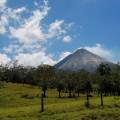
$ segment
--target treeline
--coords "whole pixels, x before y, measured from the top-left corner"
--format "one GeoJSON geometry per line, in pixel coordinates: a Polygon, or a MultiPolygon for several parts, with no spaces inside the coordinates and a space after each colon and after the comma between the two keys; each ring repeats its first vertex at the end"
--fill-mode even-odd
{"type": "Polygon", "coordinates": [[[104,94],[104,96],[113,95],[120,95],[120,66],[116,64],[116,68],[112,69],[106,64],[102,64],[100,65],[95,73],[90,73],[84,70],[81,70],[77,72],[71,72],[59,71],[54,68],[54,67],[47,65],[41,65],[36,68],[30,67],[25,67],[15,64],[11,67],[10,65],[2,66],[0,66],[0,79],[1,83],[2,81],[15,83],[30,84],[34,86],[40,86],[44,94],[44,96],[46,96],[46,92],[48,88],[52,88],[57,90],[59,94],[58,93],[59,97],[62,97],[61,94],[62,91],[67,92],[69,97],[71,98],[72,97],[79,96],[80,93],[86,93],[87,97],[90,96],[90,92],[95,93],[101,95],[101,101],[104,94]]]}

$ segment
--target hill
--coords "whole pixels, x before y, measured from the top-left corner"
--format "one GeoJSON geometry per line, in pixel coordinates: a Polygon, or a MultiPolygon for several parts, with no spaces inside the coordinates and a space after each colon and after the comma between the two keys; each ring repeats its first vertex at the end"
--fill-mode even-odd
{"type": "Polygon", "coordinates": [[[42,91],[37,87],[35,87],[28,85],[17,84],[5,83],[3,88],[0,89],[0,120],[92,120],[96,117],[96,120],[120,120],[120,97],[104,97],[104,101],[105,105],[103,109],[100,106],[100,99],[98,96],[94,96],[94,98],[91,98],[90,103],[91,101],[91,108],[86,108],[85,105],[86,98],[85,96],[81,94],[79,98],[67,98],[67,93],[62,93],[63,98],[58,98],[58,94],[56,90],[49,89],[47,92],[47,97],[45,100],[45,111],[44,113],[40,113],[40,95],[42,91]]]}
{"type": "Polygon", "coordinates": [[[72,54],[71,54],[65,58],[55,65],[55,68],[59,70],[70,71],[78,71],[82,69],[84,69],[89,72],[93,72],[96,71],[96,70],[99,65],[99,64],[104,63],[106,63],[110,65],[111,67],[115,65],[114,64],[99,56],[92,53],[85,49],[80,49],[78,50],[72,54]]]}

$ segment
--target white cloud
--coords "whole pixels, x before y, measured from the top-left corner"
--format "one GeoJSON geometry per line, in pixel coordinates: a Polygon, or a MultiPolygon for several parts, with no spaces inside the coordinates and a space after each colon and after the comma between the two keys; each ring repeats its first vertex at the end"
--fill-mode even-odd
{"type": "Polygon", "coordinates": [[[12,47],[5,47],[4,49],[3,47],[3,51],[6,53],[11,53],[12,51],[12,47]]]}
{"type": "Polygon", "coordinates": [[[100,56],[105,58],[108,59],[112,59],[113,55],[111,51],[105,48],[103,48],[105,47],[100,44],[96,44],[95,46],[88,46],[84,47],[84,48],[93,53],[100,56]]]}
{"type": "Polygon", "coordinates": [[[57,37],[62,34],[65,34],[66,32],[66,30],[62,28],[63,23],[64,25],[64,20],[56,20],[56,21],[50,24],[49,26],[47,38],[57,37]]]}
{"type": "MultiPolygon", "coordinates": [[[[64,39],[69,39],[65,41],[70,41],[70,38],[71,37],[66,36],[68,29],[72,26],[73,22],[72,24],[70,23],[66,24],[64,20],[56,20],[48,25],[46,24],[44,24],[44,20],[48,14],[48,13],[50,9],[49,5],[47,0],[44,0],[44,5],[40,7],[40,5],[38,8],[38,3],[34,3],[37,7],[33,12],[32,10],[32,15],[27,18],[22,18],[23,23],[21,23],[19,27],[15,27],[11,26],[9,28],[11,37],[14,38],[20,42],[20,43],[27,44],[32,44],[36,42],[44,42],[50,39],[56,38],[54,39],[57,39],[65,36],[68,37],[64,39]],[[40,9],[41,8],[43,9],[40,9]]],[[[17,13],[25,10],[24,6],[23,8],[16,9],[17,13]]]]}
{"type": "Polygon", "coordinates": [[[7,29],[6,31],[6,27],[8,24],[8,17],[4,14],[2,14],[0,18],[0,34],[2,34],[6,33],[7,29]]]}
{"type": "Polygon", "coordinates": [[[65,21],[63,20],[55,20],[49,24],[45,24],[44,21],[44,20],[47,16],[50,9],[49,5],[48,4],[48,0],[43,0],[43,5],[40,5],[39,2],[34,2],[34,4],[32,4],[36,6],[36,9],[27,9],[26,7],[22,7],[14,9],[12,8],[8,8],[5,4],[2,6],[6,6],[0,12],[1,15],[0,20],[0,34],[7,35],[11,39],[10,44],[3,48],[3,51],[6,53],[4,57],[7,56],[6,54],[12,55],[13,57],[13,61],[18,59],[18,63],[23,65],[28,66],[30,65],[35,66],[39,65],[43,63],[52,65],[56,63],[56,62],[50,54],[46,54],[45,50],[48,49],[43,45],[47,44],[47,41],[50,40],[59,40],[57,39],[63,40],[64,38],[64,42],[69,42],[71,41],[71,37],[69,36],[68,32],[73,23],[65,23],[65,21]],[[23,13],[27,14],[27,16],[24,16],[23,13]]]}
{"type": "Polygon", "coordinates": [[[39,10],[35,10],[37,11],[34,11],[33,16],[32,16],[27,20],[25,20],[25,23],[19,28],[10,27],[11,36],[14,38],[18,39],[20,43],[30,44],[36,41],[37,40],[44,40],[45,38],[45,37],[41,28],[39,25],[40,25],[40,20],[41,20],[43,16],[42,16],[40,11],[39,10]]]}
{"type": "MultiPolygon", "coordinates": [[[[48,28],[48,30],[45,30],[44,25],[43,26],[42,21],[45,17],[46,14],[47,16],[47,11],[50,9],[46,8],[46,10],[44,9],[46,11],[42,11],[38,10],[34,11],[32,16],[27,20],[25,20],[25,22],[20,28],[16,28],[10,27],[10,32],[12,37],[18,39],[20,43],[29,44],[37,42],[43,42],[48,40],[49,39],[61,36],[61,35],[66,33],[66,32],[65,28],[66,29],[64,25],[64,20],[57,20],[49,25],[48,28]]],[[[68,39],[70,39],[69,37],[68,39]]]]}
{"type": "Polygon", "coordinates": [[[66,51],[68,52],[62,52],[60,56],[60,59],[58,61],[64,60],[63,59],[73,53],[66,51]]]}
{"type": "Polygon", "coordinates": [[[22,8],[18,8],[14,10],[14,13],[21,13],[27,10],[26,9],[25,7],[20,7],[22,8]]]}
{"type": "Polygon", "coordinates": [[[6,29],[4,23],[0,22],[0,34],[4,34],[6,31],[6,29]]]}
{"type": "Polygon", "coordinates": [[[57,62],[55,61],[54,61],[51,55],[47,55],[45,52],[41,51],[42,52],[32,53],[21,53],[16,56],[15,59],[16,60],[19,62],[17,63],[25,66],[35,66],[35,67],[41,64],[46,64],[53,65],[57,62]]]}
{"type": "Polygon", "coordinates": [[[1,54],[0,52],[0,65],[5,65],[11,61],[11,59],[5,54],[1,54]]]}
{"type": "Polygon", "coordinates": [[[18,50],[19,52],[20,46],[16,44],[9,44],[9,45],[3,48],[3,51],[7,54],[12,53],[16,53],[18,50]]]}
{"type": "Polygon", "coordinates": [[[63,40],[66,44],[67,43],[71,42],[72,38],[68,35],[64,37],[63,40]]]}
{"type": "MultiPolygon", "coordinates": [[[[24,23],[19,27],[18,28],[10,27],[10,32],[12,37],[19,40],[20,43],[29,44],[30,44],[37,41],[37,40],[41,41],[46,39],[45,36],[45,34],[43,34],[43,30],[42,21],[47,15],[50,8],[49,9],[48,2],[45,0],[44,1],[44,5],[42,9],[41,11],[41,9],[37,9],[34,11],[33,11],[31,16],[30,17],[25,19],[24,17],[23,19],[24,23]]],[[[19,11],[21,11],[20,9],[19,11]]]]}
{"type": "Polygon", "coordinates": [[[7,1],[5,0],[0,0],[0,8],[5,7],[5,5],[7,1]]]}
{"type": "Polygon", "coordinates": [[[10,21],[12,21],[14,25],[18,22],[19,23],[20,22],[22,17],[21,16],[20,14],[25,11],[26,11],[26,8],[24,7],[19,8],[15,9],[5,7],[5,8],[0,10],[1,17],[0,18],[0,34],[6,34],[4,33],[9,32],[8,26],[9,28],[10,24],[9,26],[10,21]]]}
{"type": "MultiPolygon", "coordinates": [[[[106,49],[103,45],[99,44],[94,45],[96,46],[90,46],[80,47],[79,49],[83,48],[95,54],[107,59],[112,60],[113,60],[114,56],[113,52],[108,49],[106,49]]],[[[68,52],[62,52],[60,55],[60,59],[57,61],[63,60],[63,59],[73,53],[66,51],[68,52]]],[[[75,53],[78,49],[74,51],[75,53]]]]}

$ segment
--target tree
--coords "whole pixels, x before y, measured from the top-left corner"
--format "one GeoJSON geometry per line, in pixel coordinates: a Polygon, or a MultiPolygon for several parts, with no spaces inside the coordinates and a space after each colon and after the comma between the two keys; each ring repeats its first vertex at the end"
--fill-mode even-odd
{"type": "Polygon", "coordinates": [[[69,82],[67,88],[68,86],[69,94],[69,98],[72,98],[72,92],[74,88],[72,84],[72,83],[69,82]]]}
{"type": "Polygon", "coordinates": [[[64,90],[64,84],[61,82],[60,81],[57,85],[57,90],[59,93],[59,98],[61,98],[61,91],[64,90]]]}
{"type": "Polygon", "coordinates": [[[81,91],[82,91],[81,86],[78,82],[78,85],[76,87],[76,91],[78,95],[78,98],[81,91]]]}
{"type": "Polygon", "coordinates": [[[99,84],[99,88],[101,101],[101,106],[105,105],[103,103],[103,94],[105,86],[104,85],[106,84],[104,84],[107,76],[110,75],[111,70],[108,64],[101,63],[98,68],[98,71],[100,75],[102,78],[99,84]]]}
{"type": "Polygon", "coordinates": [[[67,82],[67,88],[69,92],[69,98],[75,97],[75,93],[74,95],[75,91],[76,83],[76,77],[74,72],[72,72],[74,73],[70,72],[68,73],[67,74],[67,79],[66,84],[67,82]],[[73,95],[72,97],[72,93],[73,91],[73,95]]]}
{"type": "Polygon", "coordinates": [[[47,88],[52,86],[51,82],[53,78],[54,80],[55,73],[54,68],[52,66],[46,65],[42,65],[38,66],[38,68],[36,70],[36,75],[37,77],[36,78],[38,82],[38,86],[39,84],[40,86],[41,87],[44,94],[44,98],[46,95],[47,88]]]}
{"type": "Polygon", "coordinates": [[[44,94],[42,92],[41,97],[41,112],[44,112],[44,94]]]}
{"type": "Polygon", "coordinates": [[[120,95],[120,65],[119,62],[114,70],[113,69],[111,74],[112,86],[112,94],[115,95],[120,95]]]}
{"type": "Polygon", "coordinates": [[[92,86],[90,82],[91,81],[86,80],[88,81],[85,81],[85,85],[84,86],[86,94],[87,102],[86,101],[86,106],[89,107],[90,105],[89,99],[90,93],[92,90],[92,86]]]}
{"type": "Polygon", "coordinates": [[[42,88],[44,98],[45,97],[46,97],[47,85],[48,84],[44,82],[41,86],[42,88]]]}

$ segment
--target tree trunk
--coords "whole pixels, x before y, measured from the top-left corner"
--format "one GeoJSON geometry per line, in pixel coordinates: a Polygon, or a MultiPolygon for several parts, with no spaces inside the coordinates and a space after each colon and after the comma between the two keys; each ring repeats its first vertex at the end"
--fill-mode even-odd
{"type": "Polygon", "coordinates": [[[59,98],[61,98],[61,91],[59,91],[59,98]]]}
{"type": "Polygon", "coordinates": [[[103,106],[103,96],[102,91],[100,97],[101,95],[101,106],[103,106]]]}
{"type": "Polygon", "coordinates": [[[44,92],[43,96],[46,97],[46,91],[42,91],[44,92]]]}
{"type": "Polygon", "coordinates": [[[71,92],[71,90],[69,90],[69,98],[71,98],[72,97],[71,92]]]}
{"type": "Polygon", "coordinates": [[[44,94],[42,94],[41,97],[41,112],[44,112],[44,94]]]}
{"type": "Polygon", "coordinates": [[[87,92],[87,103],[89,106],[89,94],[87,92]]]}

